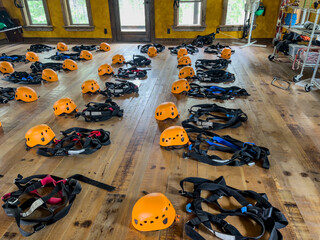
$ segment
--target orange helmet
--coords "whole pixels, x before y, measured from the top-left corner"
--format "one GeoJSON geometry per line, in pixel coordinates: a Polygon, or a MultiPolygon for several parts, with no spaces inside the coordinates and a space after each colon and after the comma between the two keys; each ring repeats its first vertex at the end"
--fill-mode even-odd
{"type": "Polygon", "coordinates": [[[42,79],[50,82],[58,81],[58,77],[57,73],[53,70],[48,68],[49,69],[44,69],[42,72],[42,79]]]}
{"type": "Polygon", "coordinates": [[[186,48],[180,48],[177,53],[177,57],[178,59],[182,57],[183,56],[188,55],[188,52],[186,48]]]}
{"type": "Polygon", "coordinates": [[[77,63],[74,61],[70,59],[65,59],[67,60],[64,60],[62,67],[64,69],[71,70],[69,71],[76,70],[78,69],[77,63]]]}
{"type": "Polygon", "coordinates": [[[187,66],[182,68],[181,69],[179,72],[179,79],[191,78],[195,76],[195,72],[193,68],[191,66],[187,66]]]}
{"type": "Polygon", "coordinates": [[[188,92],[190,90],[190,86],[187,80],[185,79],[180,79],[178,80],[174,82],[173,81],[171,92],[175,94],[179,94],[185,91],[188,92]]]}
{"type": "Polygon", "coordinates": [[[88,60],[92,60],[93,58],[93,56],[91,52],[87,50],[82,50],[80,54],[80,59],[88,60]]]}
{"type": "Polygon", "coordinates": [[[148,49],[148,56],[151,57],[157,56],[157,50],[154,46],[150,46],[148,49]]]}
{"type": "Polygon", "coordinates": [[[230,59],[231,57],[231,55],[232,53],[230,48],[224,48],[221,52],[221,58],[226,59],[230,59]]]}
{"type": "Polygon", "coordinates": [[[116,63],[120,64],[124,63],[125,59],[123,55],[117,54],[118,55],[114,55],[112,59],[112,64],[118,64],[116,63]]]}
{"type": "Polygon", "coordinates": [[[38,98],[37,94],[32,88],[23,86],[22,87],[18,87],[15,93],[15,99],[17,100],[21,100],[25,102],[32,102],[37,100],[38,98]]]}
{"type": "Polygon", "coordinates": [[[191,60],[189,56],[187,55],[180,57],[178,61],[178,66],[182,66],[191,65],[191,60]]]}
{"type": "Polygon", "coordinates": [[[100,90],[100,86],[98,84],[95,80],[88,80],[84,82],[81,87],[82,91],[82,93],[89,93],[87,92],[93,93],[98,92],[96,91],[100,90]]]}
{"type": "Polygon", "coordinates": [[[177,109],[174,103],[172,102],[163,102],[165,103],[161,103],[157,108],[155,112],[155,118],[158,120],[164,120],[169,118],[173,119],[180,116],[177,109]]]}
{"type": "Polygon", "coordinates": [[[57,50],[60,51],[67,51],[68,50],[68,46],[64,43],[63,42],[59,42],[57,45],[57,50]]]}
{"type": "Polygon", "coordinates": [[[36,53],[32,52],[27,52],[26,55],[26,60],[31,61],[29,62],[34,62],[39,61],[39,57],[36,53]]]}
{"type": "Polygon", "coordinates": [[[164,147],[168,147],[173,146],[171,147],[177,146],[181,146],[185,145],[189,142],[189,138],[184,128],[180,126],[173,126],[166,129],[161,133],[160,140],[160,146],[164,147]]]}
{"type": "Polygon", "coordinates": [[[55,139],[55,134],[49,126],[45,124],[41,124],[33,127],[29,129],[25,135],[26,143],[27,146],[31,148],[38,145],[46,145],[50,143],[51,141],[55,139]]]}
{"type": "Polygon", "coordinates": [[[101,65],[98,69],[98,74],[101,76],[107,74],[109,75],[114,73],[113,70],[113,68],[108,64],[105,64],[101,65]]]}
{"type": "Polygon", "coordinates": [[[142,231],[152,231],[166,229],[172,225],[176,218],[176,212],[172,204],[169,200],[164,194],[160,193],[151,193],[144,196],[137,201],[134,206],[132,212],[132,224],[137,230],[142,231]]]}
{"type": "Polygon", "coordinates": [[[12,64],[11,63],[6,61],[2,61],[1,63],[0,61],[0,72],[3,73],[12,73],[14,72],[14,68],[12,64]]]}
{"type": "Polygon", "coordinates": [[[56,115],[60,115],[66,113],[64,114],[69,114],[73,112],[78,112],[77,106],[76,105],[72,99],[68,98],[62,98],[55,102],[53,106],[54,114],[56,115]]]}
{"type": "Polygon", "coordinates": [[[102,51],[103,51],[107,52],[111,50],[109,49],[111,49],[109,44],[104,42],[103,41],[100,45],[100,48],[98,48],[102,51]]]}

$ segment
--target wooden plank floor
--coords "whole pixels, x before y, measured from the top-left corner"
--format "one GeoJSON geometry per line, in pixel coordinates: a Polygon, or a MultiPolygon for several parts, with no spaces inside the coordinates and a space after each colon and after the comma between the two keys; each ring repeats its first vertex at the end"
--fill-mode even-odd
{"type": "MultiPolygon", "coordinates": [[[[291,79],[295,74],[290,68],[290,64],[268,62],[267,57],[273,49],[251,48],[241,49],[237,48],[228,71],[236,73],[236,80],[234,84],[246,88],[252,96],[218,103],[222,106],[241,109],[248,114],[249,120],[239,128],[220,130],[218,134],[227,134],[244,141],[254,142],[270,149],[270,169],[266,170],[257,166],[229,167],[214,167],[181,158],[183,150],[169,152],[159,148],[159,135],[168,126],[177,125],[188,116],[187,108],[198,103],[212,103],[218,101],[175,96],[170,91],[172,82],[177,79],[176,57],[169,54],[167,49],[152,60],[152,70],[148,74],[148,79],[136,81],[140,84],[139,96],[115,98],[116,102],[124,109],[124,117],[97,123],[87,123],[82,119],[75,119],[70,116],[56,117],[52,110],[53,103],[61,97],[71,97],[81,110],[88,101],[103,101],[104,97],[96,95],[81,95],[81,85],[85,80],[96,79],[102,88],[106,81],[113,81],[111,77],[98,77],[97,68],[104,63],[111,63],[112,56],[117,53],[123,54],[127,60],[139,52],[135,44],[113,44],[109,53],[95,52],[93,61],[79,63],[77,71],[67,73],[63,72],[59,73],[59,81],[32,86],[40,96],[38,102],[26,103],[14,101],[0,106],[0,120],[3,126],[0,135],[0,195],[15,190],[12,182],[19,172],[22,176],[44,173],[65,177],[78,173],[117,187],[116,191],[110,193],[82,183],[82,191],[78,196],[69,214],[57,223],[33,235],[30,239],[186,239],[183,225],[191,216],[185,212],[186,199],[178,194],[180,180],[186,177],[195,176],[212,179],[223,175],[229,185],[242,189],[248,189],[267,193],[270,202],[285,213],[290,225],[281,230],[285,239],[320,239],[320,115],[320,91],[305,93],[303,88],[294,85],[289,92],[271,86],[270,82],[275,75],[291,79]],[[59,137],[59,131],[72,127],[103,128],[110,131],[112,144],[91,155],[48,158],[37,156],[35,150],[25,151],[24,136],[27,130],[35,125],[44,123],[49,125],[59,137]],[[135,230],[131,225],[131,211],[135,202],[143,195],[142,191],[164,193],[171,200],[181,219],[167,230],[143,233],[135,230]],[[157,105],[165,101],[174,101],[181,115],[180,119],[158,123],[153,116],[157,105]]],[[[0,211],[0,239],[22,239],[13,218],[6,217],[4,211],[0,211]]],[[[0,50],[8,54],[24,54],[29,44],[3,45],[0,50]]],[[[237,225],[243,234],[254,234],[253,227],[247,229],[240,226],[240,219],[226,219],[237,225]]],[[[193,62],[198,58],[213,58],[202,51],[198,54],[191,56],[193,62]]],[[[19,63],[15,66],[18,71],[29,70],[30,64],[19,63]]],[[[44,58],[53,55],[55,51],[39,54],[41,61],[49,61],[44,58]]],[[[0,86],[20,86],[0,80],[0,86]]]]}

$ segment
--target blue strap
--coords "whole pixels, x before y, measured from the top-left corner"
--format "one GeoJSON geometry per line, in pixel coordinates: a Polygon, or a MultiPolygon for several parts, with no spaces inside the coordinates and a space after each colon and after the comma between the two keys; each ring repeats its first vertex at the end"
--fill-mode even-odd
{"type": "Polygon", "coordinates": [[[191,207],[191,203],[188,203],[186,206],[186,210],[188,213],[192,213],[191,207]]]}
{"type": "Polygon", "coordinates": [[[191,152],[192,148],[192,144],[191,143],[188,147],[188,148],[191,152]]]}
{"type": "Polygon", "coordinates": [[[215,135],[212,139],[217,142],[229,147],[233,149],[240,150],[241,148],[231,143],[220,137],[216,136],[215,135]]]}
{"type": "Polygon", "coordinates": [[[227,91],[225,89],[217,86],[211,86],[210,89],[218,90],[225,91],[227,91]]]}
{"type": "Polygon", "coordinates": [[[247,212],[247,207],[252,206],[252,204],[248,204],[247,206],[241,208],[241,212],[243,213],[247,212]]]}
{"type": "Polygon", "coordinates": [[[235,116],[236,115],[230,114],[226,114],[226,117],[231,118],[235,116]]]}

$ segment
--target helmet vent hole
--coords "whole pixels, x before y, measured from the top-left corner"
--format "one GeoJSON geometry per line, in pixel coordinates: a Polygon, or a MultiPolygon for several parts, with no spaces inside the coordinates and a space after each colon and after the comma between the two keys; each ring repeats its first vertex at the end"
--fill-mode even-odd
{"type": "Polygon", "coordinates": [[[158,116],[159,116],[159,113],[155,114],[158,116]]]}
{"type": "Polygon", "coordinates": [[[162,142],[166,141],[164,140],[166,139],[162,138],[162,142]]]}
{"type": "Polygon", "coordinates": [[[41,135],[43,135],[43,132],[41,132],[41,135]]]}
{"type": "Polygon", "coordinates": [[[44,131],[47,132],[47,130],[44,131]]]}
{"type": "Polygon", "coordinates": [[[165,210],[168,211],[168,207],[167,206],[165,210]]]}
{"type": "Polygon", "coordinates": [[[160,216],[156,216],[155,219],[158,219],[159,217],[160,216]]]}
{"type": "Polygon", "coordinates": [[[134,219],[134,223],[137,224],[138,224],[138,220],[136,219],[134,219]]]}
{"type": "Polygon", "coordinates": [[[165,214],[163,214],[162,217],[163,219],[165,216],[165,214]]]}
{"type": "Polygon", "coordinates": [[[32,98],[31,94],[30,96],[29,94],[29,98],[32,98]]]}
{"type": "Polygon", "coordinates": [[[151,225],[153,222],[154,221],[150,221],[151,225]]]}
{"type": "Polygon", "coordinates": [[[147,223],[147,221],[144,221],[144,223],[147,223]]]}
{"type": "Polygon", "coordinates": [[[167,224],[168,222],[168,218],[166,218],[163,220],[163,224],[167,224]]]}
{"type": "Polygon", "coordinates": [[[170,202],[169,204],[169,208],[171,206],[170,202]]]}
{"type": "Polygon", "coordinates": [[[175,140],[175,137],[173,137],[173,140],[175,140]]]}
{"type": "Polygon", "coordinates": [[[140,226],[142,226],[144,225],[140,223],[140,226]]]}
{"type": "Polygon", "coordinates": [[[179,137],[179,134],[175,135],[178,137],[179,137]]]}
{"type": "Polygon", "coordinates": [[[31,138],[26,139],[29,141],[30,139],[31,138]]]}

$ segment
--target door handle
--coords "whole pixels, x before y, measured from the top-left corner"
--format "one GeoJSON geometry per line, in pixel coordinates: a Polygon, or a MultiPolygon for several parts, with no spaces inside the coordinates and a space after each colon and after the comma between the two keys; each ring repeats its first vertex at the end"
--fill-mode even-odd
{"type": "Polygon", "coordinates": [[[145,4],[149,4],[149,1],[145,1],[145,4]]]}

